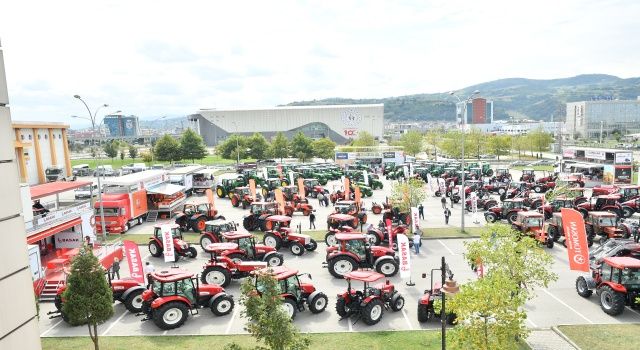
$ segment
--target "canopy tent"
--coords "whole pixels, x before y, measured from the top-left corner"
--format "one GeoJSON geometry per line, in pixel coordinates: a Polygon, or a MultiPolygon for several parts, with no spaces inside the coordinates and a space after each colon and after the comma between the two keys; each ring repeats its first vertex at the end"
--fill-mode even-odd
{"type": "Polygon", "coordinates": [[[60,181],[56,181],[30,187],[30,191],[31,199],[33,200],[53,195],[83,187],[92,184],[92,182],[82,181],[74,181],[70,182],[60,181]]]}
{"type": "Polygon", "coordinates": [[[147,189],[147,193],[154,194],[160,194],[164,195],[169,196],[173,195],[177,193],[185,190],[185,187],[183,186],[167,183],[163,183],[161,184],[153,187],[149,189],[147,189]]]}

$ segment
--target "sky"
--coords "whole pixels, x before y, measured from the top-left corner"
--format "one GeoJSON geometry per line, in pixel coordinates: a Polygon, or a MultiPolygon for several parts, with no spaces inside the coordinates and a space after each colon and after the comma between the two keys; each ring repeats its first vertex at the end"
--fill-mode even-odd
{"type": "Polygon", "coordinates": [[[640,0],[480,1],[444,0],[400,1],[188,1],[136,0],[74,1],[33,1],[5,0],[0,5],[0,38],[3,49],[13,120],[62,121],[79,127],[88,122],[70,116],[88,117],[87,109],[72,95],[79,94],[93,110],[104,103],[110,106],[99,110],[98,117],[117,111],[151,119],[166,115],[181,116],[194,113],[201,108],[255,108],[330,97],[377,98],[423,93],[445,92],[488,81],[514,77],[548,79],[595,73],[610,74],[625,78],[638,76],[640,0]]]}

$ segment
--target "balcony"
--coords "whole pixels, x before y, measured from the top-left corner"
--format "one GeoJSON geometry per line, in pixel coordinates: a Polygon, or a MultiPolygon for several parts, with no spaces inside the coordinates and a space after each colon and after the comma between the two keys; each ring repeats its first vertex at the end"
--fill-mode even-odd
{"type": "Polygon", "coordinates": [[[82,214],[92,210],[91,201],[87,199],[87,200],[62,201],[47,203],[42,205],[49,211],[45,213],[39,214],[35,211],[32,220],[25,221],[25,225],[27,236],[34,234],[47,229],[64,223],[79,217],[82,214]]]}

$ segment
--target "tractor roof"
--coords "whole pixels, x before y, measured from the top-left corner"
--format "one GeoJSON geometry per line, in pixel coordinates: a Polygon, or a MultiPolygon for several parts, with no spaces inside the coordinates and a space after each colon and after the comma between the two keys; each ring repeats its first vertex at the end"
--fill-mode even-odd
{"type": "Polygon", "coordinates": [[[518,217],[522,217],[529,218],[533,217],[538,218],[542,218],[543,216],[543,214],[536,211],[521,211],[517,213],[518,217]]]}
{"type": "Polygon", "coordinates": [[[292,276],[297,275],[299,271],[285,266],[272,266],[274,267],[269,267],[261,269],[255,271],[254,274],[267,274],[273,276],[277,280],[283,280],[292,276]]]}
{"type": "Polygon", "coordinates": [[[606,264],[618,269],[631,268],[640,268],[640,260],[630,257],[607,257],[603,259],[606,264]]]}
{"type": "Polygon", "coordinates": [[[205,225],[211,225],[213,226],[224,225],[231,222],[228,222],[222,219],[216,219],[208,221],[207,222],[206,220],[205,225]]]}
{"type": "Polygon", "coordinates": [[[236,243],[228,242],[220,242],[218,243],[212,243],[208,245],[205,247],[205,251],[210,252],[218,252],[222,251],[229,250],[237,249],[238,245],[236,243]]]}
{"type": "Polygon", "coordinates": [[[355,201],[351,200],[339,200],[341,201],[337,201],[336,204],[337,205],[343,204],[344,205],[351,205],[356,203],[355,201]]]}
{"type": "Polygon", "coordinates": [[[374,282],[380,279],[384,278],[384,275],[374,271],[366,270],[358,270],[347,273],[344,276],[345,279],[349,279],[361,281],[366,282],[374,282]]]}
{"type": "Polygon", "coordinates": [[[337,233],[336,235],[335,233],[335,238],[340,241],[347,240],[363,240],[367,237],[362,233],[337,233]]]}
{"type": "Polygon", "coordinates": [[[355,217],[351,215],[346,214],[336,213],[337,214],[333,214],[329,215],[329,218],[332,219],[339,221],[351,221],[355,219],[355,217]]]}
{"type": "Polygon", "coordinates": [[[179,228],[179,225],[174,223],[165,224],[161,224],[159,223],[154,225],[154,228],[160,228],[167,227],[167,226],[171,229],[175,229],[179,228]]]}
{"type": "Polygon", "coordinates": [[[502,202],[504,203],[505,202],[524,202],[524,198],[513,198],[511,199],[506,199],[502,202]]]}
{"type": "Polygon", "coordinates": [[[231,232],[226,232],[222,233],[222,236],[227,239],[230,240],[234,240],[242,238],[251,237],[253,235],[247,232],[241,232],[233,231],[231,232]]]}
{"type": "Polygon", "coordinates": [[[165,283],[169,282],[173,282],[186,279],[190,279],[193,275],[193,273],[183,269],[175,268],[176,269],[164,270],[152,273],[152,276],[154,280],[165,283]]]}
{"type": "Polygon", "coordinates": [[[612,213],[613,212],[599,211],[592,211],[588,213],[590,216],[599,217],[616,217],[616,214],[612,213]]]}
{"type": "Polygon", "coordinates": [[[266,218],[267,221],[282,222],[289,222],[293,219],[291,217],[283,215],[273,215],[266,218]]]}
{"type": "Polygon", "coordinates": [[[616,194],[612,194],[610,195],[600,195],[595,197],[598,199],[611,199],[616,200],[620,198],[620,196],[616,194]]]}

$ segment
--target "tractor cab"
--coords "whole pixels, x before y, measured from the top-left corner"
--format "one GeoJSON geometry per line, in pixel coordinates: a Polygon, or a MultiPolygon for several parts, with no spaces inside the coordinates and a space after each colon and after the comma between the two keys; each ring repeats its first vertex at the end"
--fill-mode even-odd
{"type": "Polygon", "coordinates": [[[442,177],[448,178],[457,176],[458,170],[456,167],[446,167],[443,172],[442,177]]]}
{"type": "Polygon", "coordinates": [[[273,215],[265,218],[265,228],[269,231],[278,231],[283,232],[287,234],[291,232],[290,225],[292,219],[290,216],[282,215],[273,215]]]}
{"type": "Polygon", "coordinates": [[[284,183],[283,182],[281,179],[273,177],[269,177],[271,178],[266,179],[264,183],[264,187],[266,187],[269,191],[279,187],[284,184],[286,186],[286,182],[284,183]]]}
{"type": "Polygon", "coordinates": [[[294,201],[298,196],[299,198],[298,190],[298,186],[294,185],[290,185],[288,186],[284,186],[280,189],[282,189],[283,196],[286,201],[294,201]]]}
{"type": "Polygon", "coordinates": [[[210,205],[207,203],[201,203],[199,204],[185,204],[183,208],[183,212],[187,215],[190,216],[195,214],[208,215],[209,215],[210,205]]]}
{"type": "Polygon", "coordinates": [[[618,192],[618,193],[620,197],[620,201],[626,201],[634,199],[640,197],[640,186],[621,186],[618,192]]]}
{"type": "Polygon", "coordinates": [[[276,214],[278,211],[278,203],[274,202],[253,202],[252,204],[251,202],[250,214],[253,215],[260,216],[258,215],[269,214],[276,214]]]}
{"type": "Polygon", "coordinates": [[[358,213],[358,204],[354,201],[348,200],[344,200],[346,201],[338,201],[334,206],[334,213],[339,213],[343,214],[354,215],[358,213]]]}
{"type": "Polygon", "coordinates": [[[234,190],[234,194],[238,195],[240,198],[244,198],[246,196],[251,196],[251,192],[250,188],[246,186],[241,186],[243,187],[236,187],[234,190]]]}
{"type": "Polygon", "coordinates": [[[357,317],[356,322],[361,319],[368,325],[373,325],[378,323],[381,319],[385,310],[391,310],[395,312],[402,310],[405,300],[389,281],[372,285],[372,283],[384,278],[385,275],[377,272],[364,270],[354,270],[345,274],[344,277],[347,282],[347,291],[339,294],[336,306],[336,311],[341,318],[347,318],[353,315],[357,317]],[[352,288],[352,281],[360,281],[365,283],[361,290],[352,288]]]}
{"type": "Polygon", "coordinates": [[[637,298],[640,294],[640,260],[630,257],[605,257],[599,268],[593,272],[592,279],[581,275],[576,281],[576,289],[579,295],[586,298],[592,295],[594,288],[600,300],[601,308],[607,315],[616,316],[622,314],[627,306],[633,309],[637,309],[640,305],[637,298]]]}
{"type": "MultiPolygon", "coordinates": [[[[230,243],[234,243],[237,245],[237,249],[245,252],[246,255],[251,259],[255,259],[256,255],[260,250],[260,246],[265,246],[255,243],[255,239],[253,235],[249,233],[243,232],[226,232],[221,234],[225,241],[230,243]]],[[[226,252],[232,252],[236,249],[229,249],[231,250],[226,250],[226,252]]],[[[226,255],[223,252],[222,255],[226,255]]]]}
{"type": "Polygon", "coordinates": [[[176,244],[184,243],[183,238],[182,232],[179,225],[175,224],[156,224],[154,227],[154,238],[155,238],[161,241],[163,240],[163,236],[162,232],[164,230],[171,230],[171,235],[174,240],[176,244]]]}
{"type": "Polygon", "coordinates": [[[585,221],[585,228],[588,236],[592,237],[595,235],[600,235],[609,238],[623,238],[623,231],[617,227],[617,218],[616,214],[609,212],[604,212],[594,211],[589,213],[585,221]]]}
{"type": "Polygon", "coordinates": [[[196,304],[197,296],[198,298],[197,291],[198,281],[191,272],[180,269],[172,269],[151,273],[150,289],[143,294],[143,301],[149,301],[144,296],[150,297],[148,291],[151,291],[157,297],[165,298],[173,296],[180,296],[187,299],[192,304],[196,304]]]}
{"type": "MultiPolygon", "coordinates": [[[[333,213],[328,216],[327,220],[327,224],[330,232],[334,230],[341,231],[351,231],[358,226],[359,220],[354,216],[346,214],[337,213],[333,213]]],[[[334,243],[336,242],[331,242],[327,244],[331,245],[330,243],[334,243]]]]}
{"type": "Polygon", "coordinates": [[[478,167],[474,167],[469,169],[469,173],[470,177],[475,178],[473,179],[478,179],[482,178],[482,169],[478,167]]]}
{"type": "Polygon", "coordinates": [[[209,232],[218,236],[225,232],[230,232],[237,231],[237,224],[234,222],[228,222],[224,220],[213,220],[205,222],[205,232],[209,232]]]}
{"type": "Polygon", "coordinates": [[[320,186],[320,182],[316,179],[315,178],[311,179],[304,179],[303,182],[304,186],[308,188],[313,188],[317,186],[320,186]]]}
{"type": "Polygon", "coordinates": [[[618,201],[620,197],[617,195],[602,195],[594,198],[590,198],[590,201],[579,205],[580,209],[581,207],[590,211],[597,211],[612,208],[618,208],[619,206],[618,201]]]}
{"type": "Polygon", "coordinates": [[[513,224],[515,226],[522,232],[527,232],[530,230],[540,229],[543,227],[544,219],[542,214],[536,212],[526,211],[518,212],[517,217],[513,224]]]}
{"type": "Polygon", "coordinates": [[[526,209],[526,207],[524,204],[524,200],[522,199],[512,199],[510,200],[506,200],[502,203],[502,207],[501,207],[503,211],[508,211],[514,209],[526,209]]]}
{"type": "Polygon", "coordinates": [[[538,207],[538,211],[544,214],[547,219],[551,218],[552,214],[559,212],[563,208],[574,208],[574,198],[568,198],[564,196],[558,196],[548,203],[538,207]]]}
{"type": "Polygon", "coordinates": [[[497,177],[502,176],[509,176],[510,174],[509,169],[507,168],[497,168],[496,171],[496,175],[497,177]]]}

